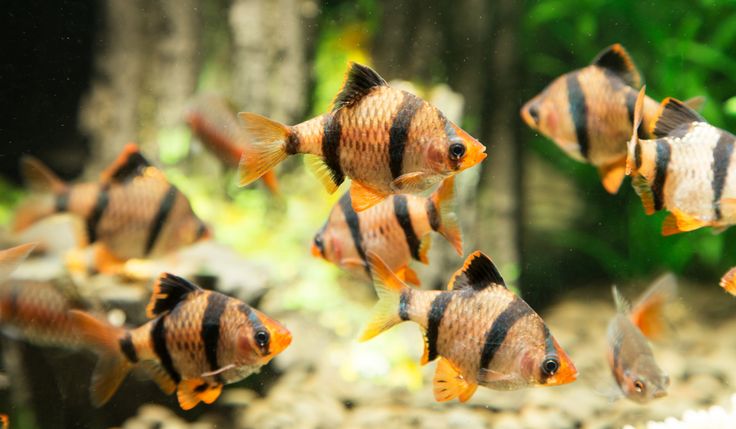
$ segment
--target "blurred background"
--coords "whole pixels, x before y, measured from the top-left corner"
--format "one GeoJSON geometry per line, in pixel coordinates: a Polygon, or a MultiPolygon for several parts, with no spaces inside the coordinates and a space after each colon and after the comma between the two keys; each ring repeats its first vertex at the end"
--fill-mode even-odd
{"type": "MultiPolygon", "coordinates": [[[[385,79],[410,88],[456,116],[461,126],[487,146],[488,160],[458,178],[458,213],[464,234],[466,253],[479,248],[491,256],[506,279],[540,312],[570,296],[584,301],[596,296],[608,309],[611,283],[644,285],[660,272],[671,270],[693,285],[692,295],[716,293],[697,310],[713,318],[734,309],[712,306],[724,300],[717,281],[736,261],[736,230],[715,234],[707,228],[667,238],[659,234],[664,213],[647,217],[627,178],[617,195],[609,195],[600,184],[595,168],[570,159],[551,142],[528,128],[519,117],[519,107],[559,75],[588,64],[600,50],[618,41],[630,52],[653,98],[706,96],[703,114],[713,125],[736,131],[736,3],[724,0],[616,1],[594,0],[519,1],[515,0],[386,0],[325,1],[315,0],[59,0],[54,2],[9,0],[2,4],[0,90],[3,100],[0,126],[0,224],[9,224],[15,206],[26,194],[17,168],[20,155],[32,153],[67,180],[93,180],[131,140],[189,197],[197,214],[214,227],[215,238],[264,270],[270,287],[284,293],[264,296],[280,311],[293,311],[298,324],[319,325],[348,342],[362,322],[373,299],[371,288],[308,254],[310,241],[345,188],[329,196],[295,156],[277,168],[282,194],[274,197],[260,184],[242,190],[235,185],[236,172],[224,167],[194,138],[183,120],[187,105],[197,93],[226,95],[240,111],[252,111],[292,125],[325,111],[339,89],[348,60],[371,64],[385,79]],[[363,303],[358,313],[344,303],[352,300],[363,303]]],[[[418,270],[426,287],[441,288],[462,261],[442,239],[436,238],[429,265],[418,270]]],[[[367,365],[395,385],[419,387],[423,376],[392,374],[367,365]]],[[[377,349],[358,349],[355,366],[366,370],[363,361],[377,349]]],[[[402,351],[416,361],[420,352],[409,346],[402,351]]],[[[132,405],[107,422],[119,424],[132,405]]],[[[300,361],[310,344],[288,359],[300,361]]],[[[395,344],[381,343],[378,350],[396,350],[395,344]]],[[[421,343],[411,326],[411,342],[421,343]]],[[[347,379],[361,373],[346,369],[347,379]]],[[[415,361],[407,372],[418,371],[415,361]]]]}

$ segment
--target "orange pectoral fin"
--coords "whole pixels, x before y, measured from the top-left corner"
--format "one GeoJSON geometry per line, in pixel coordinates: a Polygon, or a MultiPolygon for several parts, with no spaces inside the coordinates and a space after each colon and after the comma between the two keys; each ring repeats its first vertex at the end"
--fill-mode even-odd
{"type": "Polygon", "coordinates": [[[391,184],[392,188],[403,193],[418,193],[432,186],[438,179],[435,175],[423,172],[413,172],[404,174],[396,178],[391,184]]]}
{"type": "Polygon", "coordinates": [[[350,189],[350,195],[353,209],[357,212],[363,211],[377,204],[386,198],[387,194],[384,193],[369,187],[357,181],[353,180],[350,189]]]}
{"type": "Polygon", "coordinates": [[[468,382],[450,362],[445,358],[439,358],[433,382],[433,392],[436,401],[443,402],[458,398],[461,402],[465,402],[472,397],[477,388],[477,384],[468,382]]]}
{"type": "Polygon", "coordinates": [[[625,159],[620,160],[622,161],[603,167],[599,167],[599,172],[604,188],[611,194],[616,194],[618,191],[625,176],[626,169],[625,164],[625,159]]]}
{"type": "Polygon", "coordinates": [[[211,385],[201,378],[183,380],[179,383],[177,396],[180,406],[183,410],[190,410],[200,402],[204,402],[211,405],[219,396],[222,390],[222,384],[217,384],[211,385]]]}

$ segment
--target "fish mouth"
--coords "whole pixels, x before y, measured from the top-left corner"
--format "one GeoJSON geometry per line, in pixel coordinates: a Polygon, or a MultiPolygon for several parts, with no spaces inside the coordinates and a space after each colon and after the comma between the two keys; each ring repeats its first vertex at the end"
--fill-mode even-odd
{"type": "Polygon", "coordinates": [[[314,243],[312,243],[311,246],[311,255],[317,258],[322,258],[323,256],[320,248],[314,243]]]}

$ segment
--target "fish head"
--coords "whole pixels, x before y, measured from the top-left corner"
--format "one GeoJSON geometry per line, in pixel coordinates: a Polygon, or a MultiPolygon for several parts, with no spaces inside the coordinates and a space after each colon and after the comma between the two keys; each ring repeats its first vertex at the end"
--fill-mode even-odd
{"type": "Polygon", "coordinates": [[[554,337],[548,334],[547,345],[551,344],[552,348],[545,346],[545,353],[541,358],[536,360],[536,370],[538,384],[548,386],[560,385],[570,383],[576,380],[578,373],[571,359],[561,347],[554,337]]]}
{"type": "Polygon", "coordinates": [[[252,309],[251,314],[248,316],[250,323],[243,324],[238,331],[237,340],[237,348],[238,356],[240,361],[252,364],[256,363],[260,365],[264,365],[290,345],[292,338],[290,331],[279,322],[267,316],[258,310],[252,309]]]}
{"type": "Polygon", "coordinates": [[[314,257],[320,258],[327,259],[326,254],[324,234],[325,236],[325,226],[316,233],[312,241],[311,252],[314,257]]]}
{"type": "Polygon", "coordinates": [[[641,356],[632,367],[623,372],[623,376],[619,382],[621,388],[626,397],[631,400],[639,403],[644,404],[658,398],[666,396],[670,381],[669,376],[662,371],[651,356],[641,356]]]}
{"type": "Polygon", "coordinates": [[[485,146],[465,131],[450,121],[446,119],[445,136],[441,144],[427,146],[430,151],[427,156],[430,162],[436,170],[453,174],[475,166],[487,157],[485,146]]]}
{"type": "Polygon", "coordinates": [[[521,117],[528,126],[555,142],[558,146],[570,156],[580,161],[586,161],[577,140],[576,130],[570,112],[569,102],[567,94],[566,79],[567,75],[563,75],[555,80],[540,93],[524,104],[520,111],[521,117]]]}

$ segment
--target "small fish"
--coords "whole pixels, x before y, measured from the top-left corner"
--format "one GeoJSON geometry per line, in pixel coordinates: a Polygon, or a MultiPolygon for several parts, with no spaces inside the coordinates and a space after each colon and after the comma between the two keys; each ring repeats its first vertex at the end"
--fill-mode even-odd
{"type": "MultiPolygon", "coordinates": [[[[620,44],[614,44],[601,51],[588,66],[565,74],[557,78],[540,93],[522,107],[521,115],[526,124],[551,139],[571,157],[579,161],[591,164],[598,169],[604,187],[609,193],[616,194],[625,176],[626,143],[630,138],[638,89],[641,85],[641,77],[629,54],[620,44]]],[[[647,126],[651,124],[658,108],[658,103],[647,96],[643,106],[643,120],[647,126]]],[[[697,97],[688,102],[698,107],[703,101],[702,97],[697,97]]]]}
{"type": "Polygon", "coordinates": [[[94,406],[101,406],[110,399],[133,366],[144,367],[165,393],[170,394],[176,390],[181,409],[189,410],[201,401],[210,404],[218,398],[224,384],[234,383],[256,372],[291,343],[291,333],[278,322],[238,300],[216,292],[205,290],[187,280],[165,272],[158,278],[147,311],[148,317],[154,319],[141,326],[131,330],[115,327],[84,312],[73,310],[69,312],[79,325],[83,339],[96,345],[101,358],[92,377],[91,399],[94,406]]]}
{"type": "Polygon", "coordinates": [[[613,294],[617,309],[617,313],[610,322],[608,328],[608,361],[613,375],[623,395],[633,401],[643,404],[666,395],[670,381],[668,376],[657,365],[647,339],[659,339],[667,327],[662,312],[664,306],[676,297],[676,285],[673,275],[669,274],[662,277],[651,286],[642,296],[633,309],[620,294],[617,288],[613,286],[613,294]]]}
{"type": "Polygon", "coordinates": [[[736,296],[736,267],[732,267],[726,274],[724,274],[720,281],[720,286],[725,290],[732,295],[736,296]]]}
{"type": "Polygon", "coordinates": [[[710,125],[697,113],[678,100],[671,98],[663,100],[652,129],[653,139],[649,140],[640,137],[645,88],[642,88],[636,103],[633,132],[628,147],[627,172],[632,178],[632,184],[642,201],[646,213],[651,214],[664,208],[671,212],[663,222],[662,235],[670,235],[709,226],[722,230],[736,222],[736,182],[729,178],[735,162],[732,156],[736,137],[726,131],[710,125]]]}
{"type": "Polygon", "coordinates": [[[376,204],[390,194],[422,192],[443,179],[478,164],[486,157],[484,146],[448,119],[433,105],[410,93],[388,86],[385,80],[369,67],[355,63],[351,63],[342,89],[334,101],[330,112],[290,127],[252,113],[239,113],[249,138],[240,163],[240,185],[244,186],[255,180],[290,155],[308,154],[307,163],[329,192],[333,193],[346,177],[351,177],[351,200],[356,213],[376,204]]]}
{"type": "Polygon", "coordinates": [[[381,257],[401,279],[416,285],[420,284],[419,276],[408,266],[412,258],[428,264],[427,254],[431,241],[430,231],[435,231],[443,235],[453,246],[458,254],[462,256],[462,237],[453,208],[454,190],[454,176],[443,181],[434,194],[428,197],[406,194],[397,194],[362,212],[356,213],[352,206],[350,193],[345,193],[332,210],[326,223],[313,239],[312,254],[332,262],[341,267],[356,270],[370,274],[366,256],[366,251],[372,251],[381,257]]]}
{"type": "Polygon", "coordinates": [[[85,241],[89,243],[99,243],[96,259],[98,269],[103,272],[111,271],[123,261],[133,258],[156,257],[176,250],[209,236],[208,227],[194,214],[186,196],[167,180],[162,171],[152,166],[142,155],[135,144],[129,144],[114,163],[103,173],[99,182],[90,182],[70,185],[63,182],[36,158],[24,157],[21,162],[22,171],[31,187],[42,192],[40,197],[32,198],[19,208],[15,218],[15,231],[21,231],[40,220],[57,213],[70,213],[84,219],[85,241]]]}
{"type": "Polygon", "coordinates": [[[373,317],[361,337],[361,342],[367,340],[401,322],[410,320],[420,325],[425,334],[425,347],[422,364],[439,358],[434,380],[434,396],[437,401],[446,401],[458,398],[462,403],[472,397],[478,385],[500,390],[510,390],[533,386],[554,386],[572,382],[577,378],[577,372],[569,357],[561,348],[539,315],[520,298],[509,290],[489,257],[477,251],[468,257],[463,268],[457,271],[450,281],[447,291],[424,291],[411,288],[402,282],[375,253],[368,254],[379,300],[374,309],[373,317]]]}
{"type": "MultiPolygon", "coordinates": [[[[233,107],[225,98],[212,95],[199,96],[190,106],[186,115],[186,121],[192,131],[203,144],[210,151],[224,164],[229,167],[237,168],[243,152],[242,148],[245,144],[247,137],[233,107]]],[[[262,176],[263,182],[272,194],[278,194],[278,180],[274,171],[270,170],[262,176]]]]}

